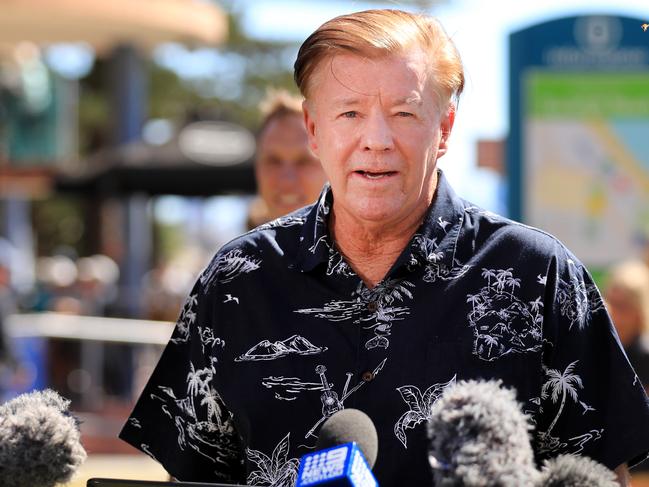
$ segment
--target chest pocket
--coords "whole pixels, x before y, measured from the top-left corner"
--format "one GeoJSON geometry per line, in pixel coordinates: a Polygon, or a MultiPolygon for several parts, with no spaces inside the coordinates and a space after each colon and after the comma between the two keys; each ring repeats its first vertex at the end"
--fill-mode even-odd
{"type": "Polygon", "coordinates": [[[455,377],[456,381],[473,379],[478,380],[502,380],[504,386],[516,390],[519,401],[525,402],[538,394],[539,377],[542,373],[541,362],[541,353],[533,350],[522,352],[512,352],[504,354],[492,360],[485,360],[481,354],[480,347],[496,346],[491,341],[482,341],[479,336],[465,343],[458,341],[429,342],[427,346],[426,375],[429,384],[444,383],[455,377]]]}
{"type": "Polygon", "coordinates": [[[471,343],[462,343],[458,340],[446,340],[442,341],[430,341],[427,343],[425,372],[424,383],[428,383],[432,384],[436,383],[447,382],[454,378],[459,380],[467,377],[467,363],[470,359],[471,349],[471,343]]]}

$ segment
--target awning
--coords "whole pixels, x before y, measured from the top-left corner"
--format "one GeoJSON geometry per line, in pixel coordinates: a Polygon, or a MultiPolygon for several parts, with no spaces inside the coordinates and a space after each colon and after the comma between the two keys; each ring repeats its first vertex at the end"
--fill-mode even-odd
{"type": "Polygon", "coordinates": [[[216,166],[198,163],[186,156],[179,148],[177,138],[169,143],[161,146],[153,146],[140,141],[120,148],[102,150],[84,163],[85,171],[75,174],[70,173],[57,175],[55,189],[61,192],[83,195],[112,196],[144,193],[152,196],[158,195],[209,196],[228,194],[254,194],[256,190],[253,161],[252,157],[235,164],[216,166]]]}
{"type": "Polygon", "coordinates": [[[216,44],[225,40],[227,33],[227,17],[214,3],[195,0],[49,0],[0,0],[0,46],[7,48],[24,41],[45,44],[67,42],[88,42],[100,53],[117,44],[124,43],[134,44],[144,48],[150,48],[160,43],[176,41],[188,44],[216,44]]]}

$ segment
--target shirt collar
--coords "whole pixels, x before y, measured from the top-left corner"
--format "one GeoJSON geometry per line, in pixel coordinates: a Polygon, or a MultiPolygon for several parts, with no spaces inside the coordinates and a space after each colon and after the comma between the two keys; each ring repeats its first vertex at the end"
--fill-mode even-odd
{"type": "Polygon", "coordinates": [[[418,266],[434,267],[434,272],[443,272],[455,267],[454,259],[457,240],[463,222],[465,206],[463,200],[456,195],[442,171],[438,168],[438,182],[434,197],[422,223],[411,239],[409,246],[405,249],[395,264],[394,268],[404,265],[411,269],[418,266]]]}
{"type": "MultiPolygon", "coordinates": [[[[455,248],[464,215],[464,204],[452,189],[442,171],[438,169],[438,182],[434,197],[422,223],[392,269],[405,265],[411,268],[421,265],[435,265],[449,268],[453,267],[455,248]]],[[[347,273],[348,268],[332,243],[328,227],[329,215],[333,206],[333,193],[328,182],[323,189],[317,202],[310,210],[301,231],[300,240],[295,258],[295,267],[306,272],[310,271],[320,264],[326,263],[328,272],[347,273]]]]}
{"type": "Polygon", "coordinates": [[[326,183],[316,203],[309,212],[305,223],[302,228],[300,239],[295,260],[296,267],[303,271],[309,271],[315,268],[319,264],[323,262],[328,262],[331,253],[337,252],[332,244],[328,229],[329,214],[333,205],[333,193],[329,184],[330,183],[326,183]]]}

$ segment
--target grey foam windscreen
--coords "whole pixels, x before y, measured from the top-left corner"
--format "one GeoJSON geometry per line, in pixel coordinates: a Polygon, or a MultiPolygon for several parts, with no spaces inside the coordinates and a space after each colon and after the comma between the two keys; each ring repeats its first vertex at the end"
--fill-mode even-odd
{"type": "Polygon", "coordinates": [[[378,449],[378,439],[376,429],[371,419],[363,412],[357,409],[350,408],[343,409],[335,413],[325,422],[320,430],[316,446],[316,450],[325,449],[350,442],[356,442],[361,450],[371,469],[376,461],[378,449]]]}

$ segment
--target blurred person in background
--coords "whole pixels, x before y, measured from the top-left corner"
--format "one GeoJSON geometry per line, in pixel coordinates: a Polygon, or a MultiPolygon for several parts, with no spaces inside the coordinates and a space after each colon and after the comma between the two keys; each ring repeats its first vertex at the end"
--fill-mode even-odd
{"type": "Polygon", "coordinates": [[[618,265],[612,269],[605,291],[604,296],[606,303],[622,344],[629,359],[645,389],[649,390],[649,268],[642,261],[630,261],[618,265]]]}
{"type": "MultiPolygon", "coordinates": [[[[118,293],[119,267],[110,257],[100,254],[96,254],[91,256],[79,258],[76,262],[77,270],[77,278],[74,291],[74,297],[79,301],[81,314],[92,316],[109,316],[113,313],[111,307],[116,301],[118,293]]],[[[102,386],[103,392],[108,396],[129,400],[131,395],[133,379],[133,351],[130,345],[114,343],[107,343],[102,345],[104,350],[102,386]]],[[[97,346],[97,343],[85,346],[97,346]]]]}
{"type": "Polygon", "coordinates": [[[17,368],[17,362],[7,335],[5,328],[7,315],[8,316],[16,311],[16,302],[14,294],[11,287],[11,274],[10,270],[11,262],[12,246],[4,239],[0,238],[0,399],[5,399],[3,397],[10,386],[13,379],[13,375],[17,368]]]}
{"type": "MultiPolygon", "coordinates": [[[[637,379],[642,383],[645,389],[649,392],[649,266],[639,260],[634,260],[620,263],[612,269],[606,284],[604,296],[607,307],[627,356],[637,375],[637,379]]],[[[631,470],[633,486],[638,487],[649,486],[649,462],[644,462],[631,470]]]]}
{"type": "Polygon", "coordinates": [[[87,257],[80,258],[76,261],[77,271],[76,294],[81,302],[82,308],[82,313],[86,315],[105,316],[108,314],[108,308],[117,298],[117,285],[119,277],[119,268],[115,262],[109,257],[101,254],[97,254],[87,257]]]}
{"type": "Polygon", "coordinates": [[[81,314],[81,304],[75,294],[75,286],[78,276],[77,266],[72,258],[66,255],[56,254],[51,256],[42,256],[37,259],[36,266],[36,287],[32,295],[27,302],[30,310],[35,311],[47,311],[74,314],[81,314]]]}
{"type": "Polygon", "coordinates": [[[260,105],[260,110],[263,117],[257,139],[257,153],[255,167],[258,195],[251,205],[247,224],[250,229],[315,202],[326,180],[326,176],[318,160],[308,148],[307,134],[303,119],[301,98],[284,91],[270,90],[260,105]]]}
{"type": "Polygon", "coordinates": [[[209,259],[201,247],[196,245],[185,245],[181,251],[176,253],[173,257],[159,260],[154,267],[143,276],[142,285],[146,319],[159,321],[174,322],[177,318],[178,310],[182,305],[187,294],[191,290],[194,280],[209,259]]]}

